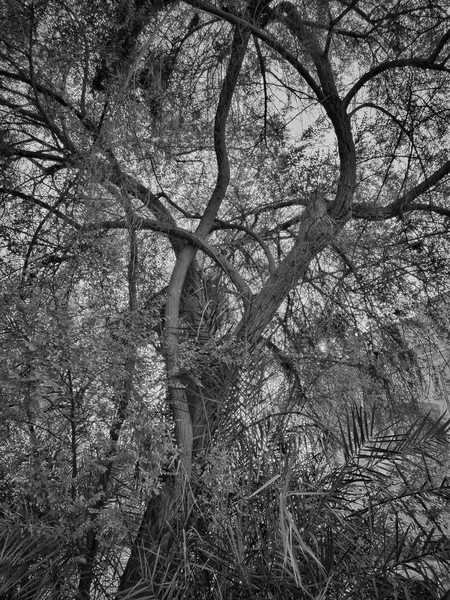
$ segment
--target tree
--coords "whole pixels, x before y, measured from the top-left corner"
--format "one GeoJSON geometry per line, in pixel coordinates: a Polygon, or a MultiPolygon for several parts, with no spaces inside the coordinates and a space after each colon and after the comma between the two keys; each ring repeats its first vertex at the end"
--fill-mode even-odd
{"type": "MultiPolygon", "coordinates": [[[[380,7],[369,2],[242,1],[229,3],[155,1],[83,2],[7,0],[1,12],[1,139],[4,273],[15,282],[5,299],[5,318],[11,351],[4,379],[16,405],[25,411],[29,443],[39,447],[33,428],[42,423],[42,402],[52,404],[50,390],[58,378],[65,388],[65,407],[55,405],[71,430],[72,451],[65,449],[61,471],[74,479],[73,498],[79,493],[77,435],[95,448],[93,417],[107,432],[98,448],[98,461],[83,473],[89,480],[76,586],[80,598],[89,598],[102,547],[100,516],[116,493],[113,483],[126,435],[145,435],[130,416],[149,383],[144,370],[165,368],[165,422],[172,421],[178,467],[163,474],[158,492],[149,495],[118,590],[125,593],[142,580],[146,564],[156,583],[161,561],[162,582],[176,581],[181,572],[175,561],[188,531],[207,538],[211,531],[197,505],[215,452],[234,443],[250,424],[271,412],[290,415],[283,425],[291,427],[300,412],[321,426],[323,435],[337,427],[336,412],[356,401],[383,406],[378,415],[411,413],[420,374],[398,327],[417,305],[426,312],[426,299],[447,292],[448,147],[449,23],[447,2],[393,1],[380,7]],[[104,412],[95,409],[101,388],[106,391],[104,412]],[[101,323],[90,339],[88,322],[101,323]]],[[[133,461],[129,458],[119,478],[122,491],[133,461]]],[[[60,415],[50,427],[53,438],[62,424],[60,415]]],[[[171,455],[170,443],[161,440],[163,456],[171,455]]]]}

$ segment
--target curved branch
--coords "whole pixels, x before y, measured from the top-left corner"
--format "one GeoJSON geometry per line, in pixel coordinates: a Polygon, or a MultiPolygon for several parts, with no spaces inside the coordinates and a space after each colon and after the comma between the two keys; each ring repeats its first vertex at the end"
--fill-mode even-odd
{"type": "Polygon", "coordinates": [[[63,213],[55,207],[41,200],[34,196],[13,189],[0,187],[0,194],[8,194],[35,204],[45,209],[50,213],[53,214],[73,227],[78,230],[82,230],[83,226],[73,219],[63,213]]]}
{"type": "Polygon", "coordinates": [[[434,50],[430,55],[429,60],[434,61],[436,60],[441,51],[445,45],[450,39],[450,28],[440,39],[437,43],[435,48],[434,50]]]}
{"type": "Polygon", "coordinates": [[[291,227],[299,223],[303,217],[303,213],[300,213],[281,223],[280,223],[275,227],[268,232],[268,233],[273,234],[279,233],[279,232],[288,230],[291,227]]]}
{"type": "Polygon", "coordinates": [[[308,204],[308,199],[296,198],[297,199],[286,200],[278,202],[273,202],[269,204],[263,205],[245,213],[248,215],[259,215],[265,212],[270,211],[275,211],[284,208],[294,206],[299,206],[306,207],[308,204]]]}
{"type": "Polygon", "coordinates": [[[364,108],[373,108],[374,110],[378,110],[387,116],[402,130],[405,135],[409,137],[410,133],[405,127],[403,123],[388,110],[385,108],[372,102],[365,102],[359,106],[349,113],[350,118],[360,110],[364,108]]]}
{"type": "Polygon", "coordinates": [[[232,224],[227,222],[220,219],[216,219],[217,226],[213,227],[211,231],[215,231],[223,229],[236,230],[241,231],[245,233],[251,237],[260,245],[264,252],[266,256],[268,262],[269,270],[270,275],[275,271],[276,265],[272,254],[268,246],[261,236],[257,233],[253,231],[249,228],[243,225],[237,224],[232,224]]]}
{"type": "Polygon", "coordinates": [[[214,146],[218,169],[216,184],[196,231],[200,237],[205,237],[210,231],[226,193],[230,178],[230,170],[226,140],[226,127],[231,104],[250,36],[249,32],[244,32],[238,27],[233,35],[232,50],[225,78],[223,82],[215,117],[214,128],[214,146]]]}
{"type": "MultiPolygon", "coordinates": [[[[177,203],[171,199],[167,193],[163,192],[159,192],[155,197],[155,200],[159,200],[160,198],[164,198],[170,205],[183,215],[186,219],[194,219],[201,220],[201,215],[197,213],[197,214],[190,213],[188,210],[186,210],[177,203]]],[[[151,207],[146,204],[147,208],[151,209],[151,207]]]]}
{"type": "Polygon", "coordinates": [[[184,0],[189,4],[205,12],[218,16],[226,21],[249,31],[256,37],[280,54],[301,76],[313,91],[320,102],[324,100],[324,95],[321,89],[309,72],[295,56],[284,47],[281,43],[277,42],[274,38],[259,27],[231,13],[218,8],[200,0],[184,0]]]}
{"type": "Polygon", "coordinates": [[[386,206],[374,207],[367,204],[353,204],[352,217],[356,219],[364,219],[368,221],[380,221],[389,219],[400,216],[405,212],[410,212],[414,210],[430,211],[439,213],[448,216],[446,209],[432,204],[419,203],[415,204],[414,200],[426,192],[430,190],[447,176],[450,172],[450,160],[428,177],[391,203],[386,206]]]}
{"type": "MultiPolygon", "coordinates": [[[[174,225],[164,224],[156,220],[133,217],[133,229],[138,230],[149,230],[164,234],[187,242],[192,246],[202,251],[219,265],[229,277],[242,297],[243,302],[245,307],[253,295],[249,286],[228,259],[195,234],[174,225]]],[[[104,229],[130,229],[130,219],[105,220],[94,223],[81,224],[63,213],[59,209],[36,197],[13,189],[0,187],[0,194],[9,194],[16,197],[41,207],[68,224],[79,232],[96,231],[104,229]]]]}
{"type": "MultiPolygon", "coordinates": [[[[170,236],[174,236],[182,240],[187,242],[196,249],[200,250],[214,261],[228,276],[240,294],[243,300],[244,306],[247,306],[253,295],[251,289],[234,266],[225,256],[218,252],[209,244],[204,240],[200,238],[197,234],[176,226],[165,225],[155,220],[134,217],[132,226],[136,230],[149,230],[170,236]]],[[[128,219],[118,219],[116,220],[106,220],[93,223],[88,223],[78,227],[80,231],[95,231],[105,229],[130,229],[130,223],[128,219]]]]}
{"type": "MultiPolygon", "coordinates": [[[[167,299],[165,307],[165,333],[166,367],[169,379],[169,401],[172,409],[175,426],[175,437],[180,453],[180,468],[179,473],[180,483],[191,475],[194,444],[194,428],[180,364],[179,324],[181,299],[187,274],[198,249],[193,244],[184,247],[178,255],[167,291],[167,299]]],[[[215,186],[196,231],[196,235],[203,241],[210,231],[226,193],[230,177],[230,170],[226,145],[226,128],[231,104],[247,48],[250,33],[237,26],[233,36],[230,57],[222,85],[214,123],[214,146],[217,163],[217,177],[215,186]]]]}
{"type": "Polygon", "coordinates": [[[412,203],[409,207],[405,212],[412,211],[417,211],[432,212],[443,216],[450,217],[450,208],[441,207],[432,203],[412,203]]]}
{"type": "MultiPolygon", "coordinates": [[[[238,224],[233,224],[218,218],[214,220],[217,225],[214,225],[211,229],[211,231],[218,231],[222,229],[236,230],[244,232],[255,240],[262,248],[266,256],[268,263],[270,273],[272,273],[276,268],[273,256],[268,246],[264,240],[260,235],[244,225],[238,224]]],[[[172,206],[182,213],[185,218],[200,220],[202,215],[191,213],[185,210],[176,203],[164,192],[161,192],[156,195],[156,199],[163,198],[172,206]]]]}
{"type": "Polygon", "coordinates": [[[441,64],[435,63],[432,57],[428,58],[407,58],[387,61],[378,65],[366,73],[356,82],[343,99],[343,104],[344,108],[347,108],[350,102],[362,88],[364,85],[377,76],[389,70],[407,67],[411,67],[424,70],[435,70],[439,71],[450,72],[450,69],[441,64]]]}

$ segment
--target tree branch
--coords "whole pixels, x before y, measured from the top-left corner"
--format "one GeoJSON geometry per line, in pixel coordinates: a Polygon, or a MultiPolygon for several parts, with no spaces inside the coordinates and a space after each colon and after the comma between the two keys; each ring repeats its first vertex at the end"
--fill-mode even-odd
{"type": "Polygon", "coordinates": [[[383,62],[366,73],[356,82],[343,99],[343,105],[346,109],[351,101],[362,88],[364,85],[377,76],[389,70],[394,69],[409,67],[425,70],[435,70],[449,73],[450,69],[440,64],[435,63],[432,57],[426,58],[406,58],[383,62]]]}
{"type": "Polygon", "coordinates": [[[33,58],[34,52],[34,44],[32,27],[34,19],[34,14],[30,26],[29,49],[29,57],[28,55],[29,62],[30,84],[34,92],[35,98],[35,103],[38,110],[41,114],[49,130],[56,138],[60,140],[64,148],[75,155],[77,154],[76,149],[71,139],[67,135],[56,123],[53,118],[44,108],[40,100],[35,75],[33,58]]]}
{"type": "Polygon", "coordinates": [[[0,194],[8,194],[22,199],[46,209],[49,213],[53,214],[70,225],[77,230],[82,230],[83,226],[76,221],[70,217],[66,215],[59,210],[53,206],[41,200],[35,196],[30,195],[13,189],[0,187],[0,194]]]}
{"type": "Polygon", "coordinates": [[[134,325],[138,308],[137,291],[138,249],[136,232],[133,226],[133,216],[129,201],[126,197],[123,202],[127,208],[127,222],[129,233],[129,257],[127,269],[127,279],[129,299],[128,307],[130,312],[129,319],[126,323],[127,336],[124,342],[123,376],[117,396],[117,408],[109,429],[109,446],[102,463],[103,471],[99,476],[94,489],[98,498],[93,504],[90,519],[92,525],[87,531],[86,546],[84,552],[85,562],[80,564],[80,577],[78,589],[81,598],[89,597],[89,593],[94,575],[93,567],[95,558],[98,551],[98,540],[97,523],[99,512],[105,505],[108,499],[108,490],[117,455],[117,446],[121,432],[127,416],[127,412],[133,396],[134,380],[137,357],[137,345],[134,325]]]}
{"type": "Polygon", "coordinates": [[[259,293],[254,296],[250,309],[244,316],[236,328],[235,333],[236,337],[243,339],[251,350],[259,343],[265,330],[283,301],[291,290],[305,277],[311,261],[320,252],[327,247],[344,225],[342,220],[334,220],[327,214],[323,199],[316,194],[302,216],[296,240],[293,246],[286,256],[280,263],[275,271],[269,278],[259,293]]]}
{"type": "MultiPolygon", "coordinates": [[[[228,276],[235,286],[239,293],[246,307],[253,296],[251,289],[242,277],[239,272],[228,259],[195,233],[189,231],[176,226],[165,225],[155,220],[141,218],[136,216],[133,220],[133,228],[136,230],[150,230],[158,233],[165,234],[176,237],[187,242],[196,249],[200,250],[215,262],[228,276]]],[[[128,219],[118,219],[116,220],[106,220],[93,223],[87,223],[76,227],[81,231],[93,231],[113,229],[129,229],[130,225],[128,219]]]]}
{"type": "Polygon", "coordinates": [[[253,231],[249,228],[243,225],[239,224],[235,224],[229,223],[221,219],[217,219],[214,221],[218,224],[212,228],[212,231],[225,229],[242,231],[252,238],[260,245],[264,252],[268,261],[269,273],[272,274],[276,267],[274,259],[272,254],[268,246],[261,236],[257,233],[253,231]]]}
{"type": "Polygon", "coordinates": [[[218,16],[223,20],[247,30],[282,56],[301,76],[313,91],[321,103],[324,99],[324,95],[321,89],[309,72],[296,57],[280,43],[264,30],[234,14],[220,9],[200,0],[184,0],[189,4],[206,12],[218,16]]]}
{"type": "Polygon", "coordinates": [[[223,83],[215,116],[214,131],[214,147],[216,155],[218,173],[215,187],[196,230],[197,235],[204,238],[210,231],[226,193],[230,178],[230,171],[228,155],[226,144],[226,127],[232,100],[250,36],[249,32],[244,32],[238,27],[234,33],[231,56],[223,83]]]}
{"type": "Polygon", "coordinates": [[[403,132],[406,136],[410,137],[410,132],[406,129],[404,124],[388,110],[385,108],[372,102],[366,102],[356,107],[351,113],[348,114],[351,119],[355,113],[364,108],[372,108],[381,112],[391,119],[403,132]]]}
{"type": "MultiPolygon", "coordinates": [[[[98,128],[93,121],[90,120],[83,111],[78,110],[74,105],[67,100],[60,94],[38,82],[33,80],[20,71],[16,74],[0,68],[0,76],[23,83],[32,87],[36,91],[56,101],[61,106],[67,109],[75,115],[78,119],[86,128],[86,129],[92,133],[98,133],[98,128]]],[[[42,116],[42,121],[46,122],[42,116]]]]}
{"type": "Polygon", "coordinates": [[[450,28],[440,39],[437,43],[435,48],[434,50],[430,55],[429,60],[434,62],[437,58],[441,51],[444,47],[446,43],[450,40],[450,28]]]}
{"type": "Polygon", "coordinates": [[[386,220],[400,216],[405,212],[410,212],[414,210],[431,211],[440,213],[447,216],[446,209],[438,207],[432,204],[423,204],[425,203],[414,204],[413,201],[432,188],[446,177],[450,172],[450,160],[428,177],[391,203],[386,206],[376,207],[366,204],[354,204],[352,210],[352,217],[356,219],[363,219],[369,221],[379,221],[386,220]]]}

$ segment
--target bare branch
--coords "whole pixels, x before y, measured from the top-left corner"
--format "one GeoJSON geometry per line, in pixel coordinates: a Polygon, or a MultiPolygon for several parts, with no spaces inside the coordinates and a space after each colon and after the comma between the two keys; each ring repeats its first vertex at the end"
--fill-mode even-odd
{"type": "Polygon", "coordinates": [[[413,201],[431,189],[445,178],[450,172],[450,160],[428,177],[391,203],[385,206],[375,207],[368,204],[353,204],[352,216],[356,219],[363,219],[369,221],[379,221],[386,220],[400,216],[405,212],[409,212],[417,210],[438,212],[447,216],[446,209],[437,207],[432,204],[414,204],[413,201]]]}
{"type": "Polygon", "coordinates": [[[423,70],[435,70],[449,73],[450,69],[439,63],[434,63],[433,55],[428,58],[406,58],[383,62],[364,74],[353,86],[349,91],[343,100],[344,107],[347,108],[352,100],[365,84],[379,75],[389,70],[411,67],[423,70]]]}
{"type": "Polygon", "coordinates": [[[365,102],[354,109],[349,115],[350,118],[360,110],[364,108],[372,108],[381,112],[387,116],[408,136],[410,135],[410,132],[406,129],[404,124],[394,115],[390,111],[383,107],[372,102],[365,102]]]}
{"type": "Polygon", "coordinates": [[[272,254],[267,244],[260,235],[244,225],[236,224],[229,223],[220,219],[216,219],[217,226],[213,227],[212,231],[213,230],[229,229],[241,231],[245,233],[252,238],[260,245],[264,252],[268,261],[269,271],[270,274],[273,273],[276,267],[274,259],[272,254]]]}
{"type": "Polygon", "coordinates": [[[415,203],[413,202],[405,212],[410,211],[415,211],[432,212],[443,216],[450,217],[450,208],[441,207],[432,203],[415,203]]]}
{"type": "MultiPolygon", "coordinates": [[[[61,106],[73,113],[86,128],[86,129],[92,133],[98,133],[98,128],[93,121],[89,119],[86,114],[78,109],[61,95],[50,88],[35,80],[33,85],[33,80],[21,71],[17,73],[13,73],[0,68],[0,76],[13,80],[24,83],[35,89],[35,91],[55,101],[61,106]]],[[[39,116],[39,120],[46,122],[43,116],[39,116]]],[[[3,104],[7,101],[3,98],[1,99],[3,104]]]]}
{"type": "Polygon", "coordinates": [[[438,57],[438,56],[446,44],[450,39],[450,28],[440,39],[437,43],[435,48],[433,52],[431,54],[429,58],[429,60],[434,62],[438,57]]]}
{"type": "Polygon", "coordinates": [[[0,194],[6,194],[20,198],[29,202],[37,205],[45,209],[50,213],[53,214],[70,225],[74,228],[78,230],[84,229],[77,221],[66,215],[56,208],[51,205],[40,199],[34,195],[27,194],[14,189],[0,187],[0,194]]]}
{"type": "Polygon", "coordinates": [[[223,84],[215,116],[214,131],[214,147],[216,155],[218,173],[215,187],[195,233],[204,238],[210,231],[226,192],[230,178],[230,169],[226,144],[226,127],[232,100],[250,36],[249,32],[244,32],[238,27],[234,34],[231,56],[223,84]]]}
{"type": "MultiPolygon", "coordinates": [[[[132,221],[132,227],[137,230],[149,230],[170,236],[173,236],[187,242],[196,249],[200,250],[220,266],[229,277],[238,290],[245,305],[250,300],[253,294],[250,288],[238,271],[224,256],[196,234],[182,228],[163,224],[155,220],[140,218],[135,216],[132,221]]],[[[130,228],[130,219],[118,219],[116,220],[105,220],[91,223],[87,223],[77,228],[81,231],[93,231],[113,229],[120,229],[124,230],[130,228]]]]}
{"type": "Polygon", "coordinates": [[[259,27],[231,13],[218,8],[200,0],[186,0],[187,3],[208,13],[213,14],[230,23],[240,27],[249,31],[266,44],[282,56],[300,75],[310,87],[313,91],[318,99],[322,101],[324,97],[323,93],[319,86],[309,72],[296,57],[272,36],[259,27]]]}

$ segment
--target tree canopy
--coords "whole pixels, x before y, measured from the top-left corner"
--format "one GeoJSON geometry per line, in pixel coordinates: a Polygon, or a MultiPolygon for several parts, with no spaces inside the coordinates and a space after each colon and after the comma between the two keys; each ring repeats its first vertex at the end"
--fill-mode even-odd
{"type": "Polygon", "coordinates": [[[0,127],[1,425],[0,518],[5,574],[0,586],[4,598],[325,598],[443,598],[448,583],[438,570],[448,568],[446,463],[434,464],[446,442],[448,425],[423,402],[433,381],[433,395],[445,405],[445,346],[448,340],[450,133],[450,5],[448,0],[290,0],[180,1],[169,0],[4,0],[0,8],[0,127]]]}

